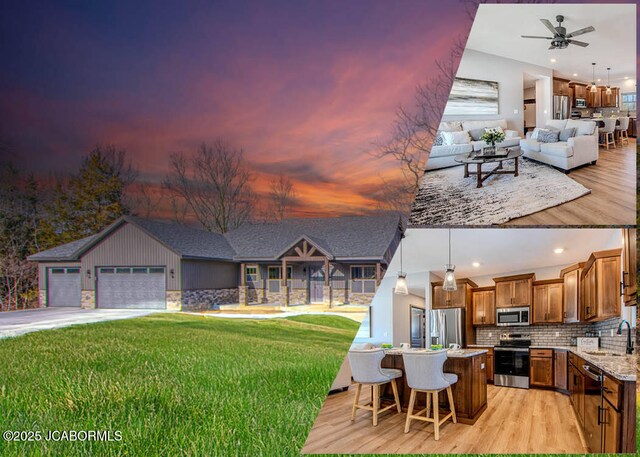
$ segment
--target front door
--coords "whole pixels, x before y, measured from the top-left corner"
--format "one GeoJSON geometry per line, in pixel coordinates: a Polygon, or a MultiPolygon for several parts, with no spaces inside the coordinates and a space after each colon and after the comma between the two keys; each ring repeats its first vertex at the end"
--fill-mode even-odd
{"type": "Polygon", "coordinates": [[[312,303],[322,303],[324,298],[323,296],[324,288],[325,277],[324,270],[322,266],[311,266],[309,270],[310,274],[309,281],[309,301],[312,303]]]}

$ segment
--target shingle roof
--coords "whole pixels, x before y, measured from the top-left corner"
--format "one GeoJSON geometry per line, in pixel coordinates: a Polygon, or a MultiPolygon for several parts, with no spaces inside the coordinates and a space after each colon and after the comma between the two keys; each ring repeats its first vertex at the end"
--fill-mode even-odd
{"type": "Polygon", "coordinates": [[[137,225],[176,252],[184,257],[206,258],[210,259],[233,260],[235,252],[223,235],[209,232],[204,230],[193,228],[178,224],[139,218],[137,217],[126,217],[125,219],[137,225]]]}
{"type": "Polygon", "coordinates": [[[100,233],[32,255],[29,260],[37,261],[58,260],[77,260],[85,250],[99,241],[123,223],[128,222],[136,225],[172,250],[184,257],[226,260],[247,260],[276,259],[303,237],[335,258],[371,259],[382,259],[389,248],[396,234],[400,220],[399,215],[384,215],[380,216],[358,216],[331,218],[301,219],[291,219],[276,223],[246,224],[239,228],[224,235],[217,234],[177,224],[128,216],[124,217],[100,233]]]}
{"type": "Polygon", "coordinates": [[[312,242],[318,243],[324,250],[329,252],[336,258],[382,258],[388,249],[397,231],[400,220],[399,215],[384,215],[380,216],[354,216],[333,218],[291,219],[277,223],[247,224],[225,235],[236,253],[235,259],[275,259],[298,239],[305,236],[312,242]]]}
{"type": "Polygon", "coordinates": [[[98,234],[94,234],[84,238],[77,240],[43,251],[39,252],[28,257],[28,260],[33,261],[41,261],[54,260],[58,261],[69,260],[77,260],[77,253],[83,251],[93,240],[97,238],[98,234]]]}

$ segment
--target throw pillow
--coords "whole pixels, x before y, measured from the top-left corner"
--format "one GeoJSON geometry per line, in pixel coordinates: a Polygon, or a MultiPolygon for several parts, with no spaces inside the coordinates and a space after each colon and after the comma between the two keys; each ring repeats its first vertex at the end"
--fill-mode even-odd
{"type": "Polygon", "coordinates": [[[442,133],[440,132],[438,132],[435,137],[434,140],[434,146],[442,146],[443,144],[443,140],[442,133]]]}
{"type": "Polygon", "coordinates": [[[534,140],[539,141],[539,136],[540,132],[546,132],[550,130],[546,129],[538,128],[536,127],[533,132],[531,136],[531,139],[534,140]]]}
{"type": "Polygon", "coordinates": [[[469,144],[469,135],[467,131],[460,131],[458,132],[442,132],[443,140],[443,145],[450,146],[458,144],[469,144]]]}
{"type": "Polygon", "coordinates": [[[553,143],[558,142],[559,135],[559,131],[541,131],[538,135],[538,141],[544,143],[553,143]]]}
{"type": "Polygon", "coordinates": [[[495,127],[487,127],[483,130],[486,132],[493,131],[497,131],[502,133],[504,132],[502,128],[503,127],[497,126],[495,127]]]}
{"type": "Polygon", "coordinates": [[[485,129],[483,128],[478,128],[476,129],[472,129],[468,131],[471,138],[475,141],[480,141],[481,139],[480,137],[485,133],[485,129]]]}
{"type": "Polygon", "coordinates": [[[576,128],[568,128],[561,130],[559,133],[559,141],[566,141],[570,138],[575,136],[576,132],[576,128]]]}

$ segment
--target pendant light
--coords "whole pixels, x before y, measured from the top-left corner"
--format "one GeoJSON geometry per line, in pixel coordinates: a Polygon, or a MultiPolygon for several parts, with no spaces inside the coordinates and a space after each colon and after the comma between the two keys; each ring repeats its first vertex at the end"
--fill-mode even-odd
{"type": "Polygon", "coordinates": [[[592,79],[590,91],[593,93],[597,92],[597,89],[595,79],[595,67],[596,63],[592,63],[592,79]]]}
{"type": "Polygon", "coordinates": [[[406,274],[403,270],[403,239],[406,237],[402,233],[400,244],[400,271],[398,272],[398,276],[396,282],[394,293],[398,295],[408,295],[408,287],[406,278],[406,274]]]}
{"type": "Polygon", "coordinates": [[[457,290],[457,286],[454,271],[456,266],[451,263],[451,229],[448,229],[449,245],[449,253],[448,262],[445,267],[446,270],[443,285],[443,290],[448,291],[453,291],[457,290]]]}
{"type": "Polygon", "coordinates": [[[611,95],[612,91],[610,85],[610,67],[607,67],[607,80],[606,93],[607,95],[611,95]]]}

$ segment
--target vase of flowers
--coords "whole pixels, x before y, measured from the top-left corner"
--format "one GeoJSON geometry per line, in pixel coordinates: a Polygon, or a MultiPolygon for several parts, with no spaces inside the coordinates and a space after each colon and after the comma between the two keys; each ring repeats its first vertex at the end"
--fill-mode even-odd
{"type": "Polygon", "coordinates": [[[504,141],[505,137],[504,132],[500,129],[487,129],[484,134],[479,138],[484,141],[485,141],[487,145],[491,145],[491,148],[495,150],[495,144],[504,141]]]}

